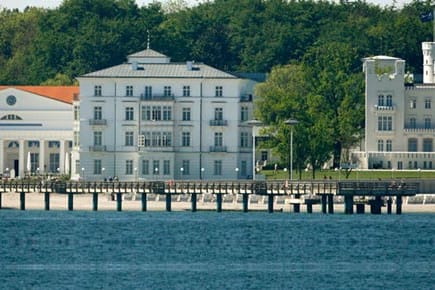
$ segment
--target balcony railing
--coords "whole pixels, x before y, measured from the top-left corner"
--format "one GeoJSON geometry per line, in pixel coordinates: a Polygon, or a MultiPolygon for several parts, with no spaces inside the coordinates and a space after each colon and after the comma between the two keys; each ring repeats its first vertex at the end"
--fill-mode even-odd
{"type": "Polygon", "coordinates": [[[173,101],[174,99],[174,94],[168,95],[161,94],[163,95],[157,94],[149,95],[145,94],[141,94],[140,96],[140,100],[143,101],[173,101]]]}
{"type": "Polygon", "coordinates": [[[105,119],[90,119],[89,121],[89,125],[102,126],[106,126],[107,124],[107,120],[105,119]]]}
{"type": "Polygon", "coordinates": [[[93,146],[89,146],[89,151],[96,152],[105,152],[106,150],[106,146],[104,145],[95,145],[93,146]]]}
{"type": "Polygon", "coordinates": [[[435,128],[404,128],[404,132],[407,133],[412,133],[429,134],[433,134],[435,132],[435,128]]]}
{"type": "Polygon", "coordinates": [[[228,125],[228,121],[226,120],[210,120],[210,126],[226,126],[228,125]]]}
{"type": "Polygon", "coordinates": [[[379,111],[393,111],[397,108],[393,105],[387,106],[374,105],[374,108],[379,111]]]}
{"type": "Polygon", "coordinates": [[[210,146],[210,152],[227,152],[227,146],[210,146]]]}

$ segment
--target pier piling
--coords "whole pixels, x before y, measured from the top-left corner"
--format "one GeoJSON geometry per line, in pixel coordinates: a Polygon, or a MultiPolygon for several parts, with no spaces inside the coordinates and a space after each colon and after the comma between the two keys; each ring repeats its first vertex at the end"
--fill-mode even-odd
{"type": "Polygon", "coordinates": [[[147,211],[147,193],[143,192],[142,191],[141,197],[142,211],[147,211]]]}
{"type": "Polygon", "coordinates": [[[0,209],[2,209],[2,192],[0,192],[0,209]]]}
{"type": "Polygon", "coordinates": [[[197,193],[195,192],[194,191],[191,195],[191,210],[192,212],[196,212],[197,210],[197,193]]]}
{"type": "Polygon", "coordinates": [[[98,194],[97,192],[93,192],[93,211],[97,211],[98,209],[98,194]]]}
{"type": "Polygon", "coordinates": [[[45,206],[45,210],[48,211],[50,210],[50,194],[49,192],[45,192],[44,195],[45,206]]]}
{"type": "Polygon", "coordinates": [[[392,199],[390,196],[387,200],[387,214],[392,214],[392,199]]]}
{"type": "Polygon", "coordinates": [[[365,204],[363,203],[357,203],[356,206],[356,213],[359,214],[364,214],[365,212],[365,204]]]}
{"type": "Polygon", "coordinates": [[[269,213],[273,213],[274,211],[274,196],[273,194],[269,194],[268,199],[268,211],[269,213]]]}
{"type": "Polygon", "coordinates": [[[400,195],[396,196],[396,214],[400,215],[401,213],[402,215],[402,196],[398,196],[400,195]]]}
{"type": "Polygon", "coordinates": [[[346,195],[344,196],[345,198],[345,214],[353,214],[353,195],[346,195]]]}
{"type": "Polygon", "coordinates": [[[325,214],[327,213],[327,196],[324,194],[322,194],[321,197],[321,203],[322,213],[325,214]]]}
{"type": "Polygon", "coordinates": [[[329,214],[333,214],[334,212],[334,203],[333,194],[329,194],[327,195],[328,203],[328,212],[329,214]]]}
{"type": "Polygon", "coordinates": [[[249,195],[247,193],[243,193],[242,195],[243,201],[242,200],[243,206],[243,212],[248,212],[248,199],[249,195]]]}
{"type": "Polygon", "coordinates": [[[171,210],[171,195],[170,193],[166,193],[166,211],[170,212],[171,210]]]}
{"type": "Polygon", "coordinates": [[[117,207],[117,211],[122,211],[122,194],[121,192],[117,192],[116,195],[117,207]]]}
{"type": "Polygon", "coordinates": [[[216,211],[218,212],[222,212],[222,193],[220,192],[218,192],[216,196],[216,204],[217,202],[216,207],[217,205],[216,211]]]}
{"type": "Polygon", "coordinates": [[[73,193],[69,192],[71,193],[68,193],[68,209],[69,211],[73,211],[73,193]]]}
{"type": "Polygon", "coordinates": [[[20,208],[21,210],[25,210],[25,192],[20,192],[20,208]]]}

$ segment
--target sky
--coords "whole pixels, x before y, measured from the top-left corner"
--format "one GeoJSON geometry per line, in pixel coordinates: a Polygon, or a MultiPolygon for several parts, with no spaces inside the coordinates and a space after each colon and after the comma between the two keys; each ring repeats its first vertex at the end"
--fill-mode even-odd
{"type": "MultiPolygon", "coordinates": [[[[47,8],[55,8],[59,6],[62,2],[62,0],[0,0],[0,8],[4,8],[13,9],[17,8],[22,11],[25,7],[30,6],[42,7],[47,8]]],[[[394,0],[367,0],[367,2],[377,4],[383,6],[392,4],[394,0]]],[[[156,0],[135,0],[139,7],[151,3],[156,0]]],[[[184,0],[190,5],[195,5],[202,0],[184,0]]],[[[413,0],[397,0],[397,6],[403,5],[404,3],[408,3],[413,0]]],[[[167,2],[163,0],[157,2],[167,2]]]]}

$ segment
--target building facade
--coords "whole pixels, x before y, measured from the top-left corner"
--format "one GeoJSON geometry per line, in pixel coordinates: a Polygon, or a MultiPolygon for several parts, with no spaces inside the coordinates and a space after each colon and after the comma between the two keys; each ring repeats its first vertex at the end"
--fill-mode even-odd
{"type": "Polygon", "coordinates": [[[73,122],[72,105],[74,97],[78,95],[79,87],[24,86],[0,86],[0,172],[3,177],[20,178],[30,175],[40,175],[69,174],[73,148],[73,122]]]}
{"type": "Polygon", "coordinates": [[[352,153],[352,162],[357,163],[359,168],[368,169],[433,169],[435,165],[435,156],[433,144],[435,135],[434,118],[434,108],[432,104],[435,99],[435,42],[425,42],[422,44],[424,69],[423,74],[423,83],[418,84],[413,82],[413,76],[405,73],[405,61],[401,59],[387,56],[377,56],[364,59],[363,69],[365,74],[366,89],[365,94],[365,140],[360,151],[352,153]]]}
{"type": "Polygon", "coordinates": [[[205,64],[192,62],[174,63],[166,56],[149,48],[128,56],[127,63],[83,75],[78,78],[80,85],[80,160],[75,163],[75,170],[83,180],[100,180],[114,178],[123,180],[226,179],[249,178],[252,174],[252,128],[245,123],[252,117],[253,90],[256,81],[221,71],[205,64]]]}

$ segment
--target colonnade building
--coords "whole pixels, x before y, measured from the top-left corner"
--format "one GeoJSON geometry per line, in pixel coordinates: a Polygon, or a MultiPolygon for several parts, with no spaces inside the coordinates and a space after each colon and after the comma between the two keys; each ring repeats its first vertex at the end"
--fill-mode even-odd
{"type": "Polygon", "coordinates": [[[80,160],[75,163],[75,173],[85,180],[98,180],[116,178],[120,180],[225,179],[249,178],[252,174],[252,128],[245,122],[252,118],[253,91],[256,81],[250,78],[225,72],[202,63],[189,62],[179,63],[171,62],[169,57],[148,48],[142,51],[129,55],[126,63],[86,74],[78,78],[80,86],[80,109],[79,126],[80,144],[79,150],[80,160]]]}
{"type": "Polygon", "coordinates": [[[69,173],[71,168],[71,153],[73,149],[73,99],[78,96],[79,87],[49,86],[0,86],[0,172],[3,177],[24,177],[28,175],[48,175],[69,173]]]}
{"type": "Polygon", "coordinates": [[[387,56],[377,56],[364,59],[363,69],[365,74],[365,103],[366,107],[365,120],[365,140],[360,151],[352,153],[352,162],[357,163],[360,168],[371,169],[435,169],[434,139],[435,135],[434,113],[435,89],[435,42],[423,42],[422,46],[423,52],[423,83],[415,83],[412,75],[405,73],[405,61],[401,59],[387,56]]]}

